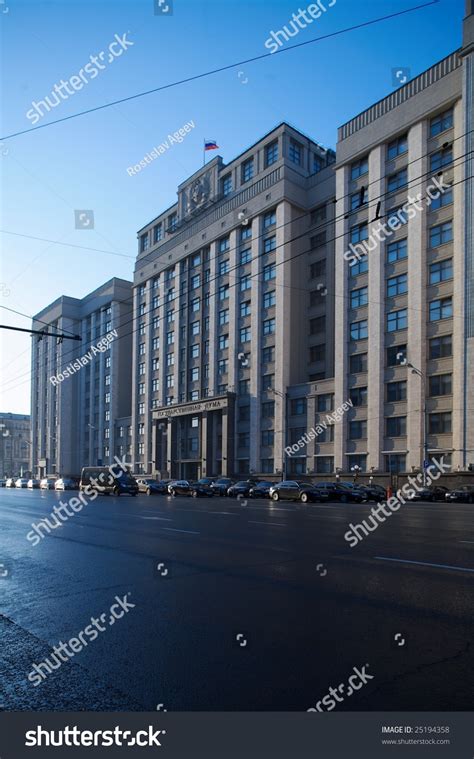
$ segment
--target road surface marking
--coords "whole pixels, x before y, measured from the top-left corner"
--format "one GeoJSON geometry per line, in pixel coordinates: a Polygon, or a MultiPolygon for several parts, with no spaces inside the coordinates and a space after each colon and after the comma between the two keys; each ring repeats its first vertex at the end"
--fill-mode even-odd
{"type": "Polygon", "coordinates": [[[240,516],[240,514],[231,512],[221,511],[217,511],[213,512],[205,512],[208,513],[223,515],[240,516]]]}
{"type": "Polygon", "coordinates": [[[402,563],[440,568],[449,569],[453,570],[466,572],[470,573],[474,573],[474,569],[470,568],[466,568],[457,566],[440,564],[434,563],[424,562],[409,560],[376,556],[375,559],[402,563]]]}
{"type": "Polygon", "coordinates": [[[249,520],[248,524],[259,524],[267,526],[278,526],[285,527],[288,525],[280,523],[265,522],[257,521],[253,521],[249,520]]]}
{"type": "Polygon", "coordinates": [[[474,544],[474,541],[458,541],[461,543],[474,544]]]}
{"type": "Polygon", "coordinates": [[[141,516],[140,518],[144,519],[145,520],[153,520],[168,521],[172,521],[172,519],[170,518],[155,516],[141,516]]]}
{"type": "Polygon", "coordinates": [[[173,531],[183,533],[198,535],[201,533],[199,532],[193,531],[175,528],[166,528],[165,526],[164,530],[173,531]]]}

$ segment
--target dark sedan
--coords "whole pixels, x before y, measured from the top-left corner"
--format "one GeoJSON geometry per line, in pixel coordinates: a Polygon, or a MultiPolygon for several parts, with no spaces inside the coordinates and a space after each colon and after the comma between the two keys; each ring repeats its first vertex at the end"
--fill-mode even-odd
{"type": "Polygon", "coordinates": [[[250,488],[256,485],[257,483],[251,480],[245,481],[239,481],[229,487],[226,494],[230,497],[236,497],[240,495],[245,497],[249,496],[250,488]]]}
{"type": "Polygon", "coordinates": [[[229,478],[218,478],[210,486],[212,491],[214,495],[226,496],[228,489],[235,483],[229,478]]]}
{"type": "Polygon", "coordinates": [[[437,501],[445,501],[446,497],[449,492],[448,488],[441,486],[431,486],[419,490],[415,490],[414,495],[408,500],[419,501],[426,501],[430,502],[437,501]]]}
{"type": "Polygon", "coordinates": [[[386,489],[379,485],[364,485],[366,484],[357,486],[365,492],[366,492],[369,501],[381,502],[387,500],[387,494],[386,489]]]}
{"type": "Polygon", "coordinates": [[[138,482],[139,492],[144,492],[149,496],[155,494],[167,494],[167,483],[163,482],[150,478],[140,478],[136,481],[138,482]]]}
{"type": "Polygon", "coordinates": [[[449,492],[445,496],[445,500],[448,502],[453,502],[474,503],[474,485],[465,485],[460,487],[456,488],[449,492]]]}
{"type": "Polygon", "coordinates": [[[318,482],[317,487],[327,492],[329,500],[343,502],[343,503],[350,502],[362,503],[367,501],[368,499],[367,493],[361,488],[350,483],[322,482],[318,482]]]}
{"type": "Polygon", "coordinates": [[[172,496],[188,496],[196,498],[199,497],[208,497],[213,495],[212,491],[205,485],[200,484],[196,482],[190,482],[186,480],[180,480],[176,481],[173,481],[169,488],[169,490],[172,496]]]}
{"type": "Polygon", "coordinates": [[[311,501],[315,502],[328,501],[327,493],[319,488],[308,483],[302,483],[295,481],[283,481],[271,486],[269,494],[273,501],[277,501],[281,499],[288,500],[297,500],[306,503],[311,501]]]}
{"type": "Polygon", "coordinates": [[[276,483],[268,481],[262,481],[249,488],[249,498],[270,498],[269,492],[271,487],[276,483]]]}

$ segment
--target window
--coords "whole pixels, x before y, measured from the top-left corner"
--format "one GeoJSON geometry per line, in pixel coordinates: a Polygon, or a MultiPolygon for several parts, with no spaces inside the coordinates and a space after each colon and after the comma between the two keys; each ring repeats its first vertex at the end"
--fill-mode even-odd
{"type": "Polygon", "coordinates": [[[445,131],[453,126],[453,110],[452,108],[448,110],[431,119],[430,126],[430,136],[433,137],[445,131]]]}
{"type": "Polygon", "coordinates": [[[309,324],[310,330],[310,334],[313,335],[319,334],[325,331],[326,323],[326,319],[324,315],[322,316],[310,319],[309,324]]]}
{"type": "Polygon", "coordinates": [[[219,275],[224,275],[228,273],[229,269],[229,259],[222,261],[219,264],[219,275]]]}
{"type": "Polygon", "coordinates": [[[274,334],[275,332],[275,320],[276,319],[272,318],[263,321],[263,335],[267,335],[274,334]]]}
{"type": "Polygon", "coordinates": [[[268,346],[262,349],[262,363],[270,363],[274,361],[274,353],[275,349],[274,346],[268,346]]]}
{"type": "Polygon", "coordinates": [[[313,251],[325,245],[327,238],[326,234],[326,230],[325,230],[310,238],[310,246],[313,251]]]}
{"type": "Polygon", "coordinates": [[[356,276],[368,272],[368,260],[367,255],[364,255],[354,264],[350,266],[349,272],[351,276],[356,276]]]}
{"type": "Polygon", "coordinates": [[[231,193],[233,188],[232,183],[232,177],[230,173],[226,175],[221,179],[221,191],[224,197],[231,193]]]}
{"type": "Polygon", "coordinates": [[[350,339],[351,341],[363,339],[368,339],[368,324],[367,320],[363,320],[359,321],[350,323],[350,339]]]}
{"type": "Polygon", "coordinates": [[[250,438],[249,433],[245,432],[246,433],[239,433],[238,436],[238,448],[245,448],[243,449],[249,448],[250,444],[250,438]]]}
{"type": "Polygon", "coordinates": [[[199,266],[201,263],[201,254],[199,253],[195,254],[191,257],[191,265],[193,268],[199,266]]]}
{"type": "Polygon", "coordinates": [[[264,253],[269,253],[276,249],[276,237],[275,235],[273,236],[265,239],[264,242],[264,253]]]}
{"type": "MultiPolygon", "coordinates": [[[[173,309],[166,311],[166,319],[168,324],[174,322],[175,318],[175,313],[173,309]]],[[[197,299],[198,301],[199,303],[199,299],[197,299]]]]}
{"type": "Polygon", "coordinates": [[[262,411],[262,415],[261,413],[262,418],[270,418],[274,417],[274,409],[275,405],[274,401],[267,401],[262,403],[261,407],[262,411]]]}
{"type": "Polygon", "coordinates": [[[239,394],[242,395],[248,395],[250,392],[250,380],[248,379],[243,379],[239,381],[239,394]]]}
{"type": "Polygon", "coordinates": [[[315,346],[311,346],[309,349],[309,361],[312,363],[326,360],[325,359],[325,354],[326,348],[324,344],[320,344],[315,346]]]}
{"type": "Polygon", "coordinates": [[[145,323],[143,322],[139,324],[139,336],[144,336],[146,331],[145,323]]]}
{"type": "Polygon", "coordinates": [[[349,422],[349,439],[352,440],[363,439],[367,437],[367,420],[356,420],[349,422]]]}
{"type": "Polygon", "coordinates": [[[407,394],[407,385],[406,381],[399,381],[387,383],[387,401],[388,403],[406,400],[407,394]]]}
{"type": "Polygon", "coordinates": [[[140,343],[138,352],[140,356],[145,355],[146,351],[146,348],[145,343],[140,343]]]}
{"type": "Polygon", "coordinates": [[[301,398],[291,399],[290,404],[290,414],[294,416],[295,415],[301,415],[306,414],[306,398],[301,398]]]}
{"type": "Polygon", "coordinates": [[[355,210],[363,205],[367,204],[368,200],[368,195],[366,187],[362,187],[360,191],[352,194],[350,200],[350,207],[351,211],[355,210]]]}
{"type": "Polygon", "coordinates": [[[190,381],[193,382],[198,381],[199,379],[199,368],[197,367],[193,367],[190,372],[190,381]]]}
{"type": "Polygon", "coordinates": [[[350,373],[354,373],[367,372],[368,368],[367,353],[360,353],[351,355],[349,361],[350,369],[350,373]]]}
{"type": "Polygon", "coordinates": [[[249,226],[245,226],[241,229],[240,234],[240,240],[243,241],[250,239],[251,239],[252,235],[252,228],[249,226]]]}
{"type": "Polygon", "coordinates": [[[332,411],[334,407],[334,393],[325,393],[322,395],[318,395],[316,399],[316,409],[320,414],[324,411],[332,411]]]}
{"type": "Polygon", "coordinates": [[[138,413],[139,415],[143,415],[145,412],[145,404],[142,402],[141,401],[138,405],[138,413]]]}
{"type": "Polygon", "coordinates": [[[153,229],[153,242],[155,243],[159,242],[162,238],[162,223],[158,223],[153,229]]]}
{"type": "Polygon", "coordinates": [[[368,173],[368,158],[367,156],[351,164],[351,179],[353,180],[368,173]]]}
{"type": "Polygon", "coordinates": [[[226,285],[220,286],[218,292],[218,296],[221,301],[229,298],[229,286],[227,283],[226,285]]]}
{"type": "Polygon", "coordinates": [[[385,471],[391,473],[400,473],[406,471],[406,454],[391,454],[389,455],[385,455],[385,471]]]}
{"type": "Polygon", "coordinates": [[[249,181],[253,178],[254,174],[254,160],[252,156],[242,164],[241,169],[241,182],[242,184],[249,181]]]}
{"type": "Polygon", "coordinates": [[[350,390],[350,399],[354,406],[367,406],[367,387],[355,387],[350,390]]]}
{"type": "Polygon", "coordinates": [[[173,387],[174,387],[174,376],[171,374],[166,376],[166,387],[169,389],[173,387]]]}
{"type": "Polygon", "coordinates": [[[316,225],[326,220],[326,204],[323,204],[314,209],[311,213],[310,218],[310,225],[316,225]]]}
{"type": "Polygon", "coordinates": [[[438,299],[430,302],[429,307],[429,318],[430,322],[436,321],[452,317],[453,313],[452,308],[452,297],[446,297],[448,298],[438,299]]]}
{"type": "Polygon", "coordinates": [[[190,357],[194,359],[194,358],[198,358],[200,354],[200,348],[199,344],[195,344],[190,347],[190,357]]]}
{"type": "Polygon", "coordinates": [[[244,327],[240,329],[240,342],[242,343],[249,342],[251,339],[251,331],[250,327],[244,327]]]}
{"type": "Polygon", "coordinates": [[[431,210],[437,210],[453,203],[453,190],[449,189],[441,193],[431,201],[431,205],[430,206],[431,210]]]}
{"type": "Polygon", "coordinates": [[[138,394],[141,395],[145,394],[145,383],[139,383],[138,386],[138,394]]]}
{"type": "Polygon", "coordinates": [[[107,356],[105,362],[105,368],[110,368],[111,364],[111,360],[110,356],[107,356]]]}
{"type": "Polygon", "coordinates": [[[240,291],[242,292],[251,288],[251,275],[249,275],[251,274],[245,275],[240,278],[240,291]]]}
{"type": "Polygon", "coordinates": [[[310,278],[314,279],[324,275],[326,272],[326,262],[324,258],[320,261],[315,262],[310,265],[310,278]]]}
{"type": "Polygon", "coordinates": [[[167,353],[166,356],[166,366],[169,367],[174,365],[174,353],[167,353]]]}
{"type": "Polygon", "coordinates": [[[315,469],[318,474],[328,474],[334,471],[334,456],[316,456],[315,459],[315,469]]]}
{"type": "Polygon", "coordinates": [[[392,192],[407,186],[408,182],[408,172],[406,168],[405,168],[389,176],[387,182],[387,191],[392,192]]]}
{"type": "Polygon", "coordinates": [[[294,140],[290,138],[289,151],[288,157],[291,161],[298,165],[302,165],[303,147],[301,144],[294,140]]]}
{"type": "Polygon", "coordinates": [[[400,416],[396,417],[391,417],[386,419],[386,437],[397,437],[406,436],[406,416],[400,416]]]}
{"type": "Polygon", "coordinates": [[[250,419],[250,405],[244,405],[246,406],[241,406],[239,409],[239,421],[249,421],[250,419]]]}
{"type": "Polygon", "coordinates": [[[408,151],[408,145],[407,136],[406,134],[390,142],[387,149],[387,159],[392,160],[398,156],[408,151]]]}
{"type": "Polygon", "coordinates": [[[350,308],[356,308],[362,306],[367,305],[368,301],[368,287],[363,287],[358,289],[352,290],[350,294],[350,308]]]}
{"type": "Polygon", "coordinates": [[[139,315],[140,316],[141,316],[145,315],[146,311],[146,305],[147,304],[143,303],[139,305],[139,311],[138,309],[139,315]]]}
{"type": "Polygon", "coordinates": [[[429,421],[428,425],[430,434],[444,434],[451,433],[452,429],[451,412],[444,412],[440,413],[435,413],[429,414],[429,421]]]}
{"type": "Polygon", "coordinates": [[[219,315],[218,319],[221,326],[229,323],[229,311],[228,309],[224,309],[220,311],[219,310],[219,315]]]}
{"type": "Polygon", "coordinates": [[[407,279],[407,275],[406,273],[387,279],[387,297],[394,297],[394,296],[407,293],[408,289],[407,279]]]}
{"type": "Polygon", "coordinates": [[[157,379],[153,379],[152,382],[152,392],[158,392],[159,390],[159,380],[157,379]]]}
{"type": "Polygon", "coordinates": [[[440,375],[429,376],[429,396],[443,396],[452,394],[452,374],[440,374],[440,375]]]}
{"type": "Polygon", "coordinates": [[[195,289],[199,287],[201,283],[201,281],[200,274],[197,274],[191,277],[191,289],[195,289]]]}
{"type": "Polygon", "coordinates": [[[452,258],[450,258],[430,265],[429,274],[430,272],[430,283],[431,285],[439,283],[443,281],[449,280],[453,278],[453,262],[452,258]]]}
{"type": "Polygon", "coordinates": [[[334,424],[329,424],[322,432],[318,434],[318,439],[317,437],[319,443],[328,443],[334,441],[334,424]]]}
{"type": "Polygon", "coordinates": [[[168,233],[170,233],[174,232],[177,228],[177,223],[178,219],[176,211],[168,216],[168,233]]]}
{"type": "Polygon", "coordinates": [[[274,141],[265,146],[265,166],[267,167],[275,163],[278,159],[278,141],[274,141]]]}
{"type": "Polygon", "coordinates": [[[365,223],[357,225],[351,227],[350,232],[351,243],[355,244],[356,243],[368,240],[368,225],[365,221],[365,223]]]}
{"type": "Polygon", "coordinates": [[[247,248],[240,251],[240,265],[244,265],[250,262],[251,260],[251,248],[247,248]]]}
{"type": "Polygon", "coordinates": [[[430,244],[431,248],[439,246],[448,242],[452,241],[453,237],[452,230],[452,220],[447,222],[431,227],[430,232],[430,244]]]}
{"type": "Polygon", "coordinates": [[[140,376],[145,375],[146,372],[145,363],[140,363],[138,367],[139,370],[138,373],[140,376]]]}
{"type": "Polygon", "coordinates": [[[261,469],[262,473],[273,473],[274,471],[274,459],[272,458],[269,458],[265,459],[261,459],[261,469]]]}
{"type": "Polygon", "coordinates": [[[393,263],[399,260],[406,259],[408,255],[407,243],[407,239],[406,238],[390,243],[387,247],[387,263],[393,263]]]}
{"type": "Polygon", "coordinates": [[[366,471],[367,457],[365,454],[356,454],[348,456],[348,461],[349,469],[353,471],[353,468],[358,467],[362,471],[366,471]]]}
{"type": "Polygon", "coordinates": [[[140,252],[142,252],[146,251],[149,247],[149,237],[148,233],[146,233],[140,236],[140,252]]]}
{"type": "Polygon", "coordinates": [[[443,335],[443,336],[430,339],[429,344],[429,359],[436,359],[448,357],[452,356],[452,335],[443,335]]]}
{"type": "Polygon", "coordinates": [[[268,308],[274,306],[276,301],[276,295],[275,291],[269,291],[271,292],[266,292],[263,297],[263,306],[264,308],[268,308]]]}
{"type": "Polygon", "coordinates": [[[263,430],[261,433],[261,445],[265,447],[268,446],[273,446],[274,444],[274,430],[270,429],[268,430],[263,430]]]}
{"type": "Polygon", "coordinates": [[[219,336],[219,349],[222,350],[228,348],[229,344],[229,338],[228,334],[224,334],[219,336]]]}
{"type": "Polygon", "coordinates": [[[393,366],[400,365],[402,360],[406,358],[406,354],[407,344],[401,344],[399,345],[392,346],[387,349],[387,367],[393,366]]]}
{"type": "Polygon", "coordinates": [[[263,218],[263,223],[264,229],[268,229],[267,228],[276,224],[276,212],[277,211],[273,210],[272,211],[265,213],[264,217],[263,218]]]}
{"type": "Polygon", "coordinates": [[[191,335],[195,336],[200,334],[200,322],[199,320],[191,323],[190,327],[191,331],[191,335]]]}
{"type": "Polygon", "coordinates": [[[155,309],[159,307],[160,303],[159,297],[160,296],[156,295],[152,298],[152,308],[155,309]]]}
{"type": "Polygon", "coordinates": [[[324,166],[325,165],[323,159],[318,155],[314,153],[312,154],[313,158],[313,173],[318,173],[324,166]]]}
{"type": "Polygon", "coordinates": [[[242,317],[249,316],[251,313],[251,302],[249,301],[245,301],[240,304],[240,316],[242,317]]]}
{"type": "Polygon", "coordinates": [[[273,374],[264,374],[266,375],[262,375],[262,387],[264,391],[267,391],[274,388],[274,383],[275,375],[273,374]]]}
{"type": "Polygon", "coordinates": [[[438,171],[449,165],[453,162],[453,152],[452,145],[448,147],[444,147],[430,155],[430,170],[433,172],[438,171]]]}
{"type": "Polygon", "coordinates": [[[264,281],[268,281],[276,277],[276,265],[274,262],[263,267],[263,277],[264,281]]]}
{"type": "Polygon", "coordinates": [[[388,313],[387,316],[387,331],[392,332],[398,330],[406,329],[408,326],[408,322],[407,309],[401,309],[396,311],[388,313]]]}

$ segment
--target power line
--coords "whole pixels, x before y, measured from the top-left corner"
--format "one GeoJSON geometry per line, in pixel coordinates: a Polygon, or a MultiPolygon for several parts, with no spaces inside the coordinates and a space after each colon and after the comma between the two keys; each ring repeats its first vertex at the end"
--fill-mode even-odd
{"type": "Polygon", "coordinates": [[[220,73],[228,70],[294,50],[312,44],[391,19],[437,4],[440,0],[430,0],[432,1],[390,14],[315,38],[282,48],[272,53],[266,53],[188,77],[145,91],[132,95],[89,109],[50,122],[13,133],[0,138],[2,141],[67,121],[126,102],[146,96],[220,73]]]}

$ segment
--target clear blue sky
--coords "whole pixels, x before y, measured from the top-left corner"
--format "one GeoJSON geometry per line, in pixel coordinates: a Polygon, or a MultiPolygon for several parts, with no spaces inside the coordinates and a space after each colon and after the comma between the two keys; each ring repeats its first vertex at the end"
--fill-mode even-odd
{"type": "MultiPolygon", "coordinates": [[[[442,0],[435,6],[244,66],[219,74],[8,140],[0,149],[3,179],[2,229],[65,243],[56,245],[1,233],[3,265],[0,276],[0,304],[31,316],[62,294],[80,298],[113,276],[132,279],[137,229],[175,201],[177,185],[202,165],[202,138],[216,139],[227,162],[284,119],[327,146],[335,147],[337,126],[392,91],[392,68],[409,67],[413,77],[460,46],[464,0],[442,0]],[[180,145],[175,145],[135,177],[125,170],[190,119],[197,125],[180,145]],[[74,209],[94,209],[95,230],[75,230],[74,209]],[[72,248],[70,244],[88,246],[131,256],[127,258],[72,248]]],[[[299,8],[305,9],[310,2],[291,0],[174,0],[173,16],[154,16],[153,0],[33,2],[2,0],[0,11],[4,54],[2,136],[33,126],[26,116],[32,102],[44,99],[56,84],[74,75],[112,42],[116,33],[135,43],[84,86],[57,106],[38,125],[133,94],[269,51],[264,46],[271,30],[279,30],[299,8]]],[[[29,413],[30,336],[2,331],[3,348],[0,411],[29,413]]],[[[417,5],[423,0],[340,0],[287,44],[300,42],[417,5]]],[[[1,322],[29,328],[30,322],[1,308],[1,322]]]]}

